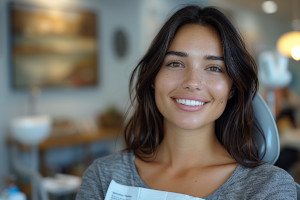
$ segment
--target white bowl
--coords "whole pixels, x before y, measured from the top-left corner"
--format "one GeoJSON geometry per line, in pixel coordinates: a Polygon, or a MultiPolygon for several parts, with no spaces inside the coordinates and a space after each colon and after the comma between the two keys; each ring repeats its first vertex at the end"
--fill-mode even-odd
{"type": "Polygon", "coordinates": [[[19,142],[23,144],[30,145],[37,145],[40,143],[49,136],[51,129],[51,125],[52,125],[50,117],[45,115],[40,115],[38,116],[25,116],[17,118],[14,119],[11,124],[11,130],[13,138],[17,140],[19,142]]]}

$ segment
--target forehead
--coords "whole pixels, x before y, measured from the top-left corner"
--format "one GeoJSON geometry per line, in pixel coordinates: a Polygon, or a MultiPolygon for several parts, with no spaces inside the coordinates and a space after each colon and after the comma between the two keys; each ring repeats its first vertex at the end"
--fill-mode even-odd
{"type": "Polygon", "coordinates": [[[206,51],[208,53],[212,53],[216,54],[223,55],[220,36],[218,34],[214,28],[210,26],[205,25],[193,24],[188,24],[179,28],[172,42],[171,43],[169,50],[182,50],[189,51],[187,50],[197,49],[202,51],[206,51]]]}

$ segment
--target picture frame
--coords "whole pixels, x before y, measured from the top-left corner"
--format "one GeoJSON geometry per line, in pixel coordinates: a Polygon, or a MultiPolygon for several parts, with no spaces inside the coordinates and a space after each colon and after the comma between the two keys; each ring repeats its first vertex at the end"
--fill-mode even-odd
{"type": "Polygon", "coordinates": [[[11,73],[11,84],[14,89],[29,89],[33,87],[46,88],[75,88],[90,87],[98,85],[99,80],[98,75],[98,55],[99,55],[97,26],[98,16],[96,12],[77,8],[68,8],[40,6],[33,4],[11,2],[8,6],[9,26],[9,65],[11,73]]]}

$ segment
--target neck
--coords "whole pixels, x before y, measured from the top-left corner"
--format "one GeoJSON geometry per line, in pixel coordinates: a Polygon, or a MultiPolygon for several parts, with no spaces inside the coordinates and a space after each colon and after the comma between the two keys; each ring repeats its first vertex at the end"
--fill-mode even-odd
{"type": "Polygon", "coordinates": [[[180,168],[185,167],[200,166],[206,166],[217,165],[229,162],[233,162],[233,160],[225,149],[220,143],[215,135],[214,128],[208,128],[205,130],[186,130],[178,129],[166,128],[164,140],[162,142],[157,151],[157,155],[156,160],[171,167],[180,168]],[[193,159],[186,159],[191,158],[193,159]]]}

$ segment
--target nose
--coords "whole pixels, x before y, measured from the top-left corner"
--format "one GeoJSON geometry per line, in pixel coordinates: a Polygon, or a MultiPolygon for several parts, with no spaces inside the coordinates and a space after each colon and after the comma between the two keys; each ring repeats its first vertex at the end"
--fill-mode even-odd
{"type": "Polygon", "coordinates": [[[184,89],[191,90],[201,90],[202,86],[202,82],[203,80],[201,72],[198,71],[200,70],[194,69],[187,69],[185,73],[183,83],[182,85],[184,89]]]}

